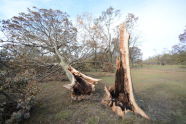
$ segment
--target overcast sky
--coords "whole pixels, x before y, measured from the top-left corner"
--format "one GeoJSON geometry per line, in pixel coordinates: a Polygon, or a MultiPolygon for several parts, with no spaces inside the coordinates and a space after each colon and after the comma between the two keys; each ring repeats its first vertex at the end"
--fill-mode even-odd
{"type": "Polygon", "coordinates": [[[143,59],[147,58],[154,55],[159,54],[167,49],[168,51],[171,47],[179,42],[178,35],[183,32],[186,27],[186,0],[0,0],[0,19],[7,19],[18,14],[20,12],[25,12],[26,8],[30,8],[34,6],[41,8],[49,8],[62,10],[67,12],[70,16],[72,20],[76,18],[77,15],[86,12],[92,13],[94,16],[98,15],[112,5],[113,8],[120,9],[123,17],[125,17],[128,13],[132,13],[139,17],[138,28],[140,35],[140,42],[141,40],[140,47],[143,52],[143,59]]]}

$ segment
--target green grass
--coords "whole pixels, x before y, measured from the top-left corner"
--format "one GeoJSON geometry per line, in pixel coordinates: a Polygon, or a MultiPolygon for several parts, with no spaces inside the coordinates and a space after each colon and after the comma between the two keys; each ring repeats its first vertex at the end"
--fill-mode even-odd
{"type": "Polygon", "coordinates": [[[91,117],[87,119],[87,123],[90,124],[98,124],[99,122],[99,117],[97,116],[93,117],[91,117]]]}
{"type": "Polygon", "coordinates": [[[72,115],[72,111],[62,111],[56,114],[56,119],[63,119],[63,120],[67,119],[72,115]]]}
{"type": "Polygon", "coordinates": [[[143,123],[168,123],[179,124],[186,123],[186,70],[185,66],[168,65],[164,66],[159,66],[155,65],[151,66],[146,64],[143,68],[132,69],[132,78],[137,102],[152,119],[152,121],[148,121],[142,118],[131,113],[126,116],[124,120],[121,119],[117,116],[107,107],[103,106],[100,102],[102,97],[104,93],[103,89],[104,85],[114,85],[114,73],[98,72],[87,72],[86,74],[102,79],[101,83],[96,86],[96,91],[92,95],[90,100],[86,100],[78,102],[71,101],[70,96],[70,92],[63,88],[62,85],[68,82],[54,82],[40,83],[39,86],[41,90],[37,97],[38,104],[34,108],[31,114],[31,118],[23,123],[27,124],[52,123],[56,124],[67,123],[76,123],[97,124],[108,123],[106,124],[124,123],[128,124],[132,123],[136,124],[143,123]]]}

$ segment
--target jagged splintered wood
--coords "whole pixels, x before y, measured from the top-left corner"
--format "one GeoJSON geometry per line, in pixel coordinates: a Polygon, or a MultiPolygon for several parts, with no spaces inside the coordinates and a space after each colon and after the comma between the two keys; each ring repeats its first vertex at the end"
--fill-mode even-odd
{"type": "Polygon", "coordinates": [[[68,73],[68,77],[71,82],[70,84],[65,85],[63,86],[69,90],[71,90],[72,94],[71,92],[71,98],[74,100],[80,100],[84,99],[88,96],[91,95],[92,91],[95,91],[95,84],[99,81],[101,80],[99,79],[97,79],[87,76],[84,74],[78,71],[74,68],[70,66],[67,66],[66,73],[68,73]]]}
{"type": "Polygon", "coordinates": [[[71,82],[70,84],[65,85],[63,86],[69,90],[71,90],[72,94],[71,92],[71,98],[74,100],[81,100],[87,98],[87,96],[91,95],[92,91],[95,91],[95,84],[99,81],[101,80],[99,79],[97,79],[87,76],[84,74],[78,71],[74,68],[70,66],[67,66],[67,70],[66,70],[68,74],[69,78],[71,82]]]}
{"type": "Polygon", "coordinates": [[[146,113],[138,106],[135,100],[133,92],[133,88],[131,78],[129,62],[129,50],[128,45],[129,39],[129,35],[126,29],[124,24],[121,24],[120,27],[120,56],[116,61],[116,65],[117,69],[115,77],[115,86],[109,88],[105,87],[105,95],[102,101],[102,103],[108,106],[110,106],[113,111],[118,115],[122,117],[129,111],[131,111],[135,113],[140,115],[145,118],[150,119],[146,113]]]}
{"type": "Polygon", "coordinates": [[[64,85],[64,87],[71,90],[72,91],[71,98],[74,100],[80,100],[86,98],[86,96],[87,96],[91,95],[92,91],[95,91],[95,84],[99,81],[101,80],[99,79],[97,79],[87,76],[84,74],[80,72],[73,68],[74,67],[69,66],[68,69],[68,71],[72,74],[73,78],[72,83],[67,85],[64,85]]]}
{"type": "Polygon", "coordinates": [[[64,85],[64,87],[68,89],[69,91],[70,89],[72,93],[71,94],[71,98],[74,100],[80,100],[86,98],[86,96],[87,96],[91,95],[92,91],[96,90],[95,89],[95,85],[99,80],[100,82],[100,79],[96,79],[88,76],[76,70],[76,69],[69,65],[65,63],[64,59],[61,55],[58,49],[57,50],[57,45],[55,43],[54,41],[55,51],[56,54],[60,60],[60,65],[63,69],[64,70],[67,77],[71,83],[69,84],[64,85]]]}

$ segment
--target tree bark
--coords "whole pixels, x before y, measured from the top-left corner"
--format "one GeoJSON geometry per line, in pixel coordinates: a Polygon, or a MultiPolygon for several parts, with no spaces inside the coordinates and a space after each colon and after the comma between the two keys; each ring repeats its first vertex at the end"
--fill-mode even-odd
{"type": "Polygon", "coordinates": [[[55,48],[55,52],[58,57],[60,60],[60,65],[63,69],[64,70],[66,75],[71,83],[63,86],[66,88],[67,88],[67,89],[72,91],[71,96],[72,99],[75,100],[80,100],[84,98],[84,96],[90,95],[95,89],[95,84],[99,81],[101,80],[99,79],[97,79],[87,76],[84,74],[76,70],[76,69],[65,63],[64,59],[59,52],[59,51],[56,46],[55,48]]]}
{"type": "Polygon", "coordinates": [[[122,117],[129,111],[131,111],[140,115],[145,118],[150,119],[148,116],[137,104],[134,97],[133,90],[132,82],[131,78],[129,62],[129,45],[128,47],[129,36],[128,32],[127,32],[124,24],[121,24],[120,27],[120,57],[116,60],[117,72],[116,70],[115,86],[109,88],[105,87],[105,92],[106,92],[105,96],[102,101],[102,103],[111,107],[114,112],[118,115],[122,117]]]}

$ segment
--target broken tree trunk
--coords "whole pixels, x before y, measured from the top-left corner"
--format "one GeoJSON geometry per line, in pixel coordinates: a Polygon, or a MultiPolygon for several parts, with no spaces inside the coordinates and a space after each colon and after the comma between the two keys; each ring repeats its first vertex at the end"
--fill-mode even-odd
{"type": "Polygon", "coordinates": [[[129,111],[131,111],[140,115],[145,118],[150,119],[146,113],[138,106],[135,100],[133,92],[133,88],[131,78],[129,62],[129,49],[128,47],[129,35],[127,32],[124,24],[121,24],[120,27],[120,57],[116,60],[116,64],[117,68],[115,80],[115,86],[109,88],[105,87],[105,91],[106,93],[104,99],[103,97],[102,103],[111,107],[114,112],[121,117],[125,117],[123,116],[129,111]]]}
{"type": "Polygon", "coordinates": [[[71,96],[72,99],[75,100],[80,100],[85,98],[85,96],[87,96],[91,94],[95,89],[95,84],[99,81],[101,80],[99,79],[97,79],[87,76],[84,74],[78,71],[74,68],[64,62],[64,59],[59,52],[57,48],[58,47],[53,47],[55,48],[55,52],[58,57],[60,60],[60,65],[63,69],[64,70],[67,77],[70,81],[71,83],[63,86],[66,88],[67,88],[67,89],[72,91],[71,96]]]}

